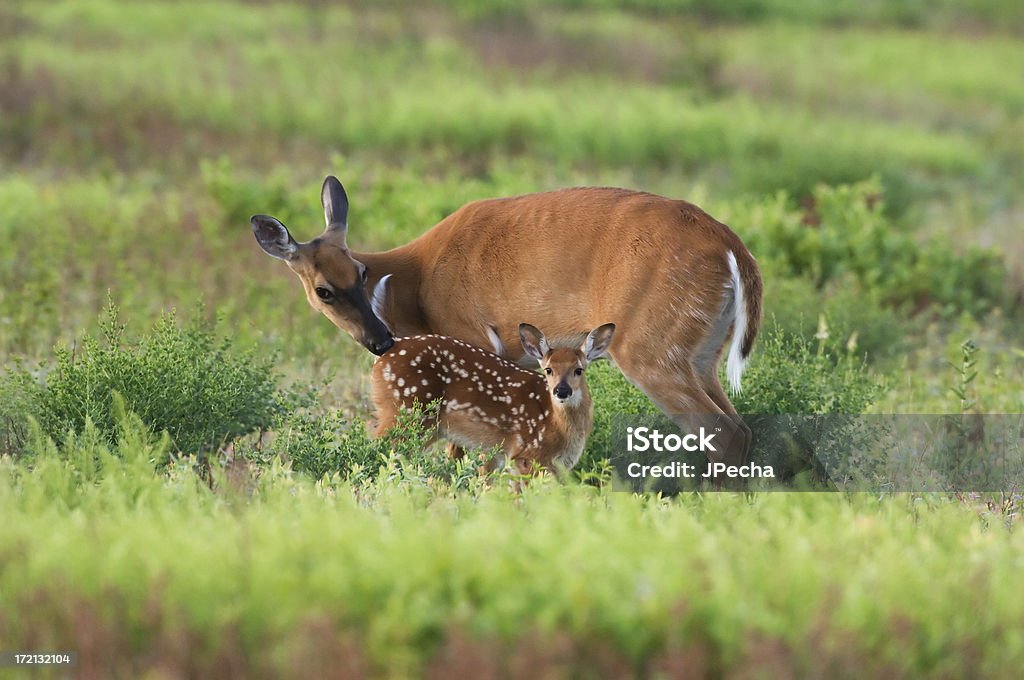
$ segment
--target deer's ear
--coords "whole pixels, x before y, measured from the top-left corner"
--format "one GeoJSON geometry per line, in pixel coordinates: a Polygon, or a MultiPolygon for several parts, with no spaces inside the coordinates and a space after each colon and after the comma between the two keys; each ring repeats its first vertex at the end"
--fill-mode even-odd
{"type": "Polygon", "coordinates": [[[267,215],[253,215],[250,221],[252,229],[258,243],[266,253],[276,258],[287,260],[293,259],[298,249],[298,244],[291,236],[285,225],[275,218],[267,215]]]}
{"type": "Polygon", "coordinates": [[[340,181],[335,176],[327,176],[322,187],[321,198],[324,211],[326,227],[328,231],[340,231],[343,237],[347,234],[347,219],[349,204],[346,192],[340,181]]]}
{"type": "Polygon", "coordinates": [[[550,349],[550,348],[542,332],[535,327],[526,323],[522,323],[519,327],[519,332],[522,344],[527,354],[533,357],[540,362],[550,349]]]}
{"type": "Polygon", "coordinates": [[[581,349],[588,362],[592,362],[597,359],[605,355],[611,343],[616,326],[612,323],[607,323],[591,331],[588,335],[581,349]]]}

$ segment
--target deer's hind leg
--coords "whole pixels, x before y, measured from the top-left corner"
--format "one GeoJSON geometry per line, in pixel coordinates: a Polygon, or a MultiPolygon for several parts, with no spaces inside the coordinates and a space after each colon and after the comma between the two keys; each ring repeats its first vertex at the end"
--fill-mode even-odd
{"type": "Polygon", "coordinates": [[[701,377],[689,361],[678,359],[670,363],[663,360],[643,362],[623,356],[615,358],[626,377],[652,400],[656,406],[682,430],[689,433],[699,433],[702,427],[706,434],[714,435],[711,445],[704,453],[709,462],[737,466],[747,463],[749,431],[738,416],[718,383],[717,389],[701,377]]]}
{"type": "MultiPolygon", "coordinates": [[[[379,438],[394,430],[399,423],[401,410],[415,407],[419,402],[414,399],[403,399],[390,393],[393,392],[397,394],[397,390],[387,390],[383,391],[375,390],[372,397],[375,407],[375,412],[373,417],[367,425],[371,438],[379,438]]],[[[433,410],[428,410],[424,412],[420,425],[431,434],[427,445],[434,443],[439,438],[438,427],[438,414],[433,410]]]]}
{"type": "Polygon", "coordinates": [[[372,397],[375,407],[375,411],[373,416],[367,424],[367,428],[371,438],[379,438],[394,427],[397,419],[398,411],[398,404],[387,395],[381,394],[379,390],[375,390],[372,397]]]}
{"type": "Polygon", "coordinates": [[[742,463],[746,463],[748,458],[753,436],[749,427],[743,420],[728,397],[714,368],[697,375],[704,391],[709,397],[735,425],[737,436],[742,436],[742,449],[744,453],[742,463]]]}

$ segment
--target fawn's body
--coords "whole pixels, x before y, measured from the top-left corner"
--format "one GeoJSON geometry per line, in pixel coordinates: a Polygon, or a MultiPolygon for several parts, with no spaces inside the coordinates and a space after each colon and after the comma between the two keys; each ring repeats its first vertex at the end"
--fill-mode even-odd
{"type": "Polygon", "coordinates": [[[588,363],[605,352],[613,330],[608,330],[594,341],[594,331],[583,348],[549,348],[542,334],[529,327],[523,331],[523,343],[529,353],[540,361],[545,374],[527,370],[492,353],[453,338],[431,334],[397,339],[394,345],[376,361],[373,370],[373,400],[376,407],[376,436],[393,427],[399,409],[439,401],[438,410],[430,415],[429,425],[436,428],[435,436],[468,448],[501,448],[520,473],[528,473],[534,464],[546,469],[571,468],[578,462],[592,425],[592,402],[582,374],[588,363]]]}

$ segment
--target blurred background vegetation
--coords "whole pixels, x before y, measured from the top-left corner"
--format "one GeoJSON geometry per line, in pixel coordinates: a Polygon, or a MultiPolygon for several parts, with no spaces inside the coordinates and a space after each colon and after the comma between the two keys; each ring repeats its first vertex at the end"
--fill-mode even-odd
{"type": "Polygon", "coordinates": [[[1024,161],[1024,5],[1014,0],[818,2],[807,0],[504,0],[299,2],[9,1],[0,5],[0,361],[0,512],[0,639],[85,645],[83,659],[117,659],[97,676],[138,676],[154,662],[186,675],[269,675],[354,654],[353,672],[413,677],[428,669],[484,675],[500,651],[508,664],[603,675],[753,674],[767,668],[772,677],[886,676],[1001,677],[1020,666],[1019,533],[978,530],[1016,518],[1021,496],[954,498],[685,497],[674,502],[601,493],[613,414],[650,412],[651,404],[605,364],[591,372],[598,422],[576,486],[536,482],[522,498],[478,480],[472,469],[423,452],[414,432],[393,441],[368,442],[364,430],[369,354],[309,309],[292,274],[259,251],[247,223],[252,212],[274,213],[304,240],[323,228],[317,192],[326,173],[339,175],[351,196],[350,244],[359,251],[407,242],[469,200],[577,185],[618,185],[692,200],[739,232],[764,269],[767,317],[738,406],[745,413],[1020,413],[1024,408],[1024,161]]]}
{"type": "Polygon", "coordinates": [[[254,211],[277,214],[303,239],[321,230],[316,188],[327,172],[343,178],[352,199],[351,242],[356,249],[389,248],[417,235],[468,200],[576,185],[614,184],[696,201],[744,237],[766,271],[768,326],[805,339],[814,335],[871,364],[878,382],[890,386],[875,408],[899,411],[950,411],[946,372],[964,338],[976,337],[981,365],[982,409],[1021,411],[1020,307],[1024,264],[1020,187],[1024,181],[1024,9],[1014,2],[978,0],[969,3],[615,0],[295,3],[261,2],[89,2],[5,3],[0,19],[0,357],[35,362],[49,358],[55,341],[72,346],[96,325],[109,293],[131,335],[150,327],[162,311],[175,307],[188,319],[200,299],[237,342],[278,353],[285,378],[317,381],[336,376],[327,404],[359,403],[370,356],[308,310],[291,275],[256,248],[246,222],[254,211]]]}

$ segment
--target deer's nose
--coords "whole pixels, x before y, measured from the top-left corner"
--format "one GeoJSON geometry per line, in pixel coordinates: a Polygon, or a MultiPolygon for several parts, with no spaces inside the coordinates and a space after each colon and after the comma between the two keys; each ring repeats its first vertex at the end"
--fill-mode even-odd
{"type": "Polygon", "coordinates": [[[572,394],[572,390],[567,383],[562,382],[557,385],[553,390],[553,395],[562,400],[569,398],[572,394]]]}
{"type": "Polygon", "coordinates": [[[388,335],[384,340],[374,341],[368,348],[370,351],[379,356],[383,354],[392,347],[394,346],[395,342],[392,336],[388,335]]]}

